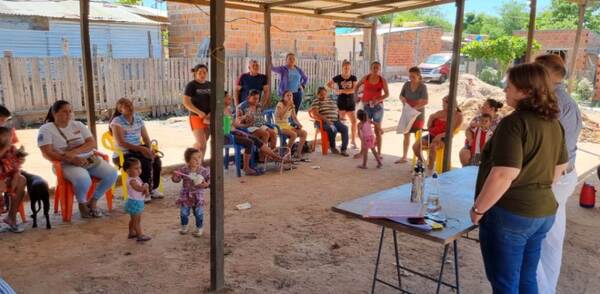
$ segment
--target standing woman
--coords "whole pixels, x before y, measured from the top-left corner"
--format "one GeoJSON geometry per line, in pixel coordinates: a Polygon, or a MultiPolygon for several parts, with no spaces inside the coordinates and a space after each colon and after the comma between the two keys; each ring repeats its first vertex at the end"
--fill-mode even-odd
{"type": "Polygon", "coordinates": [[[195,140],[194,148],[198,150],[202,153],[202,160],[204,160],[206,150],[206,146],[210,133],[209,129],[210,123],[210,118],[211,82],[206,80],[208,69],[206,65],[202,64],[198,64],[191,70],[194,76],[194,80],[188,83],[185,89],[183,100],[183,106],[190,112],[189,121],[195,140]]]}
{"type": "Polygon", "coordinates": [[[44,157],[52,161],[59,161],[62,166],[63,175],[73,186],[74,193],[79,205],[79,210],[82,218],[101,217],[102,213],[97,207],[97,202],[114,184],[117,178],[117,171],[101,158],[95,154],[96,142],[88,128],[82,123],[72,119],[72,108],[68,101],[60,100],[54,103],[50,109],[44,123],[39,130],[37,141],[38,146],[41,150],[44,157]],[[92,199],[88,201],[87,195],[92,183],[92,177],[100,179],[92,195],[92,199]]]}
{"type": "Polygon", "coordinates": [[[553,192],[558,204],[558,210],[556,214],[555,222],[542,243],[541,256],[537,274],[537,279],[540,286],[540,294],[555,293],[561,267],[562,253],[563,246],[566,227],[566,204],[569,196],[571,196],[577,184],[577,173],[575,169],[575,161],[577,146],[577,142],[582,126],[582,120],[580,111],[577,104],[567,92],[565,83],[563,81],[566,74],[566,69],[563,60],[558,55],[552,54],[538,56],[535,60],[535,62],[545,67],[549,71],[554,93],[557,99],[560,112],[559,116],[559,120],[565,130],[565,137],[569,160],[567,170],[561,175],[560,180],[555,183],[552,187],[553,192]]]}
{"type": "Polygon", "coordinates": [[[384,111],[383,102],[389,95],[388,85],[386,80],[380,75],[381,69],[381,64],[376,61],[371,64],[370,73],[361,79],[356,86],[357,91],[361,85],[364,85],[362,100],[364,110],[369,118],[375,126],[376,145],[377,155],[381,160],[382,134],[383,132],[381,127],[384,111]]]}
{"type": "Polygon", "coordinates": [[[345,59],[342,63],[342,73],[334,77],[327,83],[327,87],[333,90],[337,97],[337,104],[339,111],[340,120],[345,120],[346,116],[348,117],[351,123],[351,144],[354,149],[357,149],[355,140],[357,129],[357,121],[355,113],[356,107],[356,102],[354,97],[354,93],[356,89],[357,77],[351,74],[351,62],[345,59]],[[337,84],[337,88],[333,85],[337,84]]]}
{"type": "MultiPolygon", "coordinates": [[[[142,118],[134,109],[133,102],[126,98],[122,98],[117,101],[114,112],[111,118],[109,128],[119,148],[123,153],[125,161],[131,158],[135,158],[139,160],[141,164],[141,170],[140,179],[150,187],[150,192],[146,197],[146,202],[154,198],[164,198],[158,189],[160,182],[162,163],[158,155],[153,152],[151,148],[151,140],[142,118]]],[[[119,160],[118,155],[114,153],[113,158],[115,165],[121,167],[119,160]]]]}
{"type": "Polygon", "coordinates": [[[421,112],[414,122],[409,133],[404,134],[403,147],[403,157],[394,163],[406,163],[407,161],[408,149],[410,145],[410,138],[411,134],[421,130],[424,126],[425,112],[425,107],[428,103],[428,93],[427,88],[422,79],[421,73],[419,68],[415,66],[409,69],[409,79],[411,80],[403,85],[399,98],[404,105],[408,104],[413,108],[421,112]]]}
{"type": "Polygon", "coordinates": [[[279,85],[278,94],[281,97],[283,97],[285,91],[291,91],[293,95],[293,99],[296,113],[299,111],[302,103],[304,89],[308,81],[308,78],[305,74],[302,69],[296,66],[296,57],[294,53],[288,53],[286,57],[286,65],[271,68],[273,73],[274,72],[280,75],[280,81],[279,85]]]}
{"type": "Polygon", "coordinates": [[[507,86],[505,90],[507,103],[516,110],[500,122],[491,139],[484,148],[477,178],[475,202],[469,213],[474,224],[480,224],[479,232],[480,244],[487,277],[491,284],[494,293],[539,293],[536,278],[542,243],[553,224],[558,206],[551,187],[566,169],[568,161],[568,154],[565,142],[565,131],[558,120],[559,108],[548,73],[544,67],[536,63],[518,65],[508,71],[507,86]]]}

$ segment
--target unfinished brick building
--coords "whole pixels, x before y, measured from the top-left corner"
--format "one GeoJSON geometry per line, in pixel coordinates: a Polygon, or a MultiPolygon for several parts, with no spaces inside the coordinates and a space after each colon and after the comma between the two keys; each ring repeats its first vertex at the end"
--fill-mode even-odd
{"type": "MultiPolygon", "coordinates": [[[[577,80],[584,77],[595,84],[595,99],[600,99],[600,78],[597,74],[600,64],[599,53],[600,55],[600,36],[584,28],[581,35],[581,40],[579,50],[577,54],[575,66],[575,73],[577,80]]],[[[572,52],[576,36],[576,30],[535,30],[534,39],[541,45],[541,49],[536,54],[554,53],[560,55],[568,64],[571,60],[572,52]]],[[[526,31],[520,31],[513,33],[516,35],[526,37],[526,31]]]]}
{"type": "MultiPolygon", "coordinates": [[[[333,59],[335,55],[335,26],[333,20],[286,14],[274,13],[272,17],[272,25],[271,32],[273,57],[282,57],[288,52],[296,52],[298,56],[308,58],[316,58],[333,59]]],[[[205,6],[167,2],[169,26],[169,49],[171,57],[197,57],[203,49],[208,48],[208,37],[210,33],[209,16],[209,8],[205,6]]],[[[263,13],[246,11],[231,9],[226,9],[226,20],[225,45],[228,56],[264,56],[264,40],[263,13]]]]}

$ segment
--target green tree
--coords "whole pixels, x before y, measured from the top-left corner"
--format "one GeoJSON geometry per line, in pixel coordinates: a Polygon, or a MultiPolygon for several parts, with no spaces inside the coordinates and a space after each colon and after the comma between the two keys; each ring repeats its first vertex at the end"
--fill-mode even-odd
{"type": "Polygon", "coordinates": [[[140,5],[142,4],[142,0],[116,0],[117,3],[127,5],[140,5]]]}
{"type": "Polygon", "coordinates": [[[506,35],[502,26],[500,18],[493,16],[488,15],[484,13],[465,13],[464,32],[470,34],[478,34],[487,35],[494,39],[499,37],[503,35],[506,35]]]}
{"type": "Polygon", "coordinates": [[[514,31],[521,30],[527,28],[528,24],[529,12],[528,6],[525,2],[513,0],[503,2],[503,3],[499,9],[499,13],[501,22],[499,23],[503,29],[506,35],[512,35],[514,31]]]}
{"type": "Polygon", "coordinates": [[[404,26],[410,22],[422,22],[428,26],[437,26],[441,27],[445,31],[453,31],[453,25],[448,21],[444,17],[443,13],[437,8],[423,8],[425,9],[420,9],[403,12],[398,13],[394,14],[393,25],[396,26],[404,26]]]}
{"type": "MultiPolygon", "coordinates": [[[[579,10],[578,5],[567,0],[552,0],[551,6],[541,13],[537,20],[536,25],[537,29],[576,29],[577,27],[579,10]]],[[[596,1],[588,1],[588,4],[584,18],[584,27],[600,34],[600,3],[596,1]]]]}
{"type": "MultiPolygon", "coordinates": [[[[504,74],[508,68],[513,62],[516,59],[522,57],[525,53],[527,45],[527,42],[525,38],[513,36],[502,36],[496,39],[489,39],[482,41],[474,41],[467,44],[462,48],[461,52],[466,55],[474,59],[482,59],[488,61],[495,61],[500,65],[499,74],[504,74]]],[[[542,47],[534,40],[533,49],[537,50],[542,47]]]]}

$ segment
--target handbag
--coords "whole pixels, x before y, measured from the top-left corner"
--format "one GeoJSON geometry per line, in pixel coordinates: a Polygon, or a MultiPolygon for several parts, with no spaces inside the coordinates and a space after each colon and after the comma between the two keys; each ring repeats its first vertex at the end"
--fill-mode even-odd
{"type": "MultiPolygon", "coordinates": [[[[86,160],[86,164],[82,166],[82,167],[86,169],[90,169],[95,167],[101,163],[102,159],[97,156],[94,154],[84,159],[86,160]]],[[[69,141],[65,134],[61,131],[59,127],[54,123],[55,128],[56,128],[59,133],[63,138],[67,144],[67,146],[69,145],[69,141]]]]}

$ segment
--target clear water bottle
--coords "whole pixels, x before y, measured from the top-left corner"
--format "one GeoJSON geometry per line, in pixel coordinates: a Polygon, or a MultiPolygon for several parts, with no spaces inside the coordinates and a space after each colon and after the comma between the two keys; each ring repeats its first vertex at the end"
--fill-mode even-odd
{"type": "Polygon", "coordinates": [[[430,184],[429,193],[427,200],[427,212],[430,213],[435,213],[441,210],[440,199],[440,190],[439,181],[437,173],[433,173],[430,184]]]}

